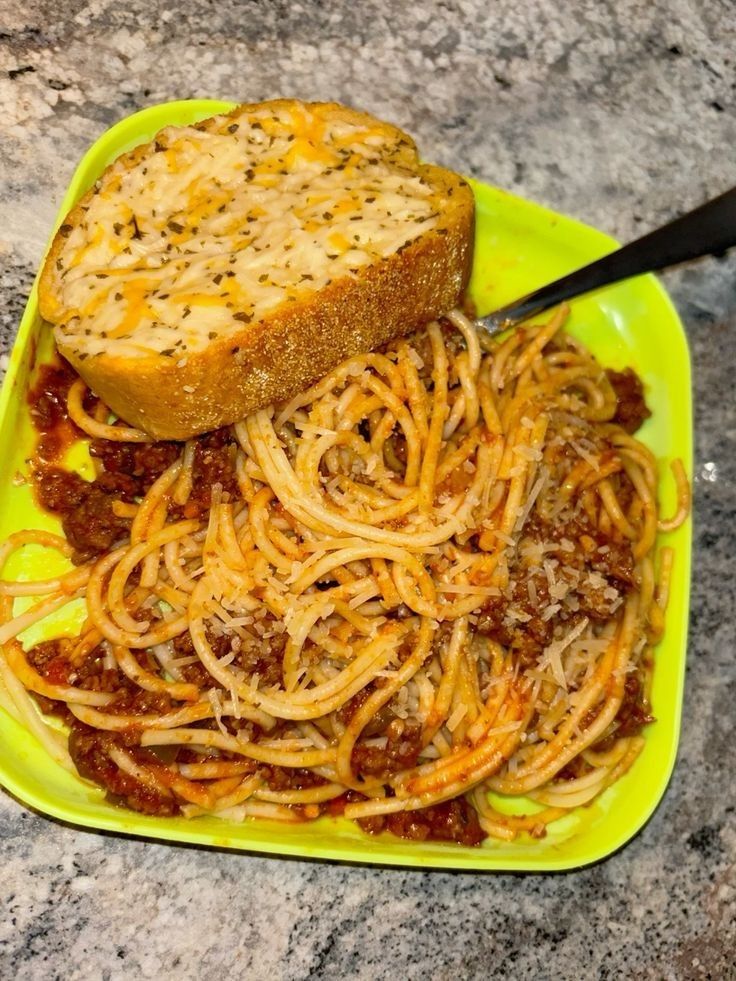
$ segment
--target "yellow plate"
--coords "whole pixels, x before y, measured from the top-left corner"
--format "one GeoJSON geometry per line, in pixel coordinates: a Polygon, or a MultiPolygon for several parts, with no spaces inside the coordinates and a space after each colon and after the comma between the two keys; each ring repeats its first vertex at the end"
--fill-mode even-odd
{"type": "MultiPolygon", "coordinates": [[[[665,637],[657,652],[652,704],[658,721],[646,729],[646,748],[631,770],[591,806],[577,810],[551,826],[544,840],[488,841],[478,850],[444,843],[414,843],[384,835],[373,839],[345,820],[324,818],[313,824],[290,826],[265,821],[230,824],[216,819],[150,818],[108,804],[99,789],[69,774],[50,760],[34,738],[0,708],[0,781],[22,801],[44,813],[83,826],[159,839],[287,855],[384,864],[488,870],[550,871],[579,867],[607,856],[629,840],[647,821],[662,797],[674,765],[679,731],[686,652],[691,534],[690,522],[665,538],[677,551],[665,637]]],[[[646,275],[574,302],[570,327],[608,367],[632,365],[643,379],[652,415],[639,434],[662,461],[679,456],[691,474],[691,390],[689,357],[683,329],[668,297],[654,278],[646,275]]],[[[496,307],[613,249],[617,243],[600,232],[500,190],[474,182],[478,214],[472,292],[481,312],[496,307]]],[[[57,528],[55,521],[35,508],[29,488],[13,478],[26,472],[33,439],[25,397],[33,368],[52,351],[50,333],[40,322],[35,284],[23,317],[0,399],[0,541],[13,531],[30,527],[57,528]]],[[[223,102],[193,100],[147,108],[115,125],[92,146],[77,168],[60,210],[58,222],[118,154],[150,139],[164,125],[188,123],[231,107],[223,102]]],[[[7,572],[31,579],[49,575],[48,559],[28,547],[7,572]]],[[[660,495],[667,513],[674,508],[674,488],[663,463],[660,495]]]]}

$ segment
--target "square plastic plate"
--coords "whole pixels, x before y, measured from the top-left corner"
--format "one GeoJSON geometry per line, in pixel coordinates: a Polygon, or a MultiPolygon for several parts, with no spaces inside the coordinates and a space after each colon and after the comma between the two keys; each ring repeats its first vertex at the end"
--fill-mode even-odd
{"type": "MultiPolygon", "coordinates": [[[[666,538],[677,552],[665,636],[656,656],[652,705],[658,721],[646,729],[646,747],[631,771],[590,806],[578,810],[552,825],[543,840],[522,839],[507,844],[488,840],[478,850],[441,843],[413,843],[388,836],[368,837],[346,820],[325,818],[315,823],[295,826],[253,821],[238,825],[213,819],[153,818],[125,811],[106,802],[100,790],[71,775],[50,760],[35,739],[0,708],[0,782],[23,802],[53,817],[87,827],[171,841],[304,857],[410,866],[509,871],[549,871],[576,868],[606,857],[626,842],[645,824],[663,795],[676,758],[686,654],[691,530],[689,523],[666,538]]],[[[649,276],[629,281],[574,302],[569,329],[586,343],[607,367],[632,366],[642,377],[653,414],[639,434],[663,462],[678,455],[691,474],[691,390],[689,357],[684,333],[675,310],[657,281],[649,276]]],[[[479,311],[485,312],[614,249],[617,243],[595,230],[500,190],[474,182],[477,205],[476,255],[471,287],[479,311]]],[[[34,440],[25,397],[35,367],[52,353],[50,331],[40,321],[35,284],[21,323],[0,399],[0,541],[18,528],[58,527],[34,505],[29,487],[16,481],[16,474],[26,474],[34,440]]],[[[93,145],[79,165],[59,211],[58,223],[111,161],[122,152],[150,139],[165,125],[189,123],[232,107],[227,103],[199,100],[164,104],[141,111],[114,126],[93,145]]],[[[49,575],[48,559],[29,547],[7,573],[30,579],[49,575]]],[[[674,488],[662,462],[660,495],[667,513],[674,508],[674,488]]]]}

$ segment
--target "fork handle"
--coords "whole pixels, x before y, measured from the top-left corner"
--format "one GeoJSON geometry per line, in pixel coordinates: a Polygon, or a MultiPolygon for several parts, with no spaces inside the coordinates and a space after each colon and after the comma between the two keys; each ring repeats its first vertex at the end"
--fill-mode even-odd
{"type": "Polygon", "coordinates": [[[707,255],[720,256],[736,244],[736,186],[682,216],[597,260],[543,287],[479,320],[479,324],[494,332],[505,329],[564,301],[633,276],[669,267],[707,255]]]}

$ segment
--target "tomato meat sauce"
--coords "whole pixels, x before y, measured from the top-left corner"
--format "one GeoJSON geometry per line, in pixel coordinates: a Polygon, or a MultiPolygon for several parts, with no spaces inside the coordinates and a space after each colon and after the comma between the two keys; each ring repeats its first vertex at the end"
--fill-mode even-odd
{"type": "MultiPolygon", "coordinates": [[[[59,517],[76,564],[91,560],[128,538],[131,521],[118,505],[138,502],[160,475],[178,458],[183,445],[169,440],[142,445],[87,438],[69,418],[66,407],[68,391],[78,376],[58,354],[52,364],[42,366],[29,398],[31,417],[40,436],[33,461],[33,480],[39,505],[59,517]],[[71,444],[87,439],[96,474],[91,482],[63,467],[63,458],[71,444]]],[[[526,544],[544,543],[547,556],[556,557],[570,577],[580,615],[604,621],[633,585],[634,560],[629,542],[614,535],[603,537],[582,515],[565,524],[546,524],[533,515],[524,529],[526,544]]],[[[109,800],[145,814],[172,816],[180,813],[181,802],[173,791],[144,784],[122,769],[109,757],[111,746],[123,749],[133,761],[148,766],[159,761],[155,753],[136,745],[135,732],[99,732],[81,723],[65,706],[36,695],[43,712],[59,715],[70,726],[69,751],[80,774],[105,789],[109,800]]],[[[130,716],[171,711],[178,705],[167,696],[144,691],[106,666],[105,650],[99,646],[75,661],[72,641],[56,640],[35,645],[26,655],[29,663],[49,683],[114,693],[115,699],[106,711],[130,716]]],[[[553,622],[539,614],[551,600],[547,578],[539,576],[530,589],[518,556],[510,568],[511,596],[489,599],[479,611],[476,631],[506,646],[518,659],[521,667],[533,664],[552,639],[553,622]],[[513,623],[504,614],[510,603],[527,616],[513,623]]],[[[352,752],[352,765],[359,779],[386,778],[417,763],[422,747],[421,725],[415,720],[400,718],[389,701],[367,725],[352,752]]],[[[436,840],[476,846],[486,837],[473,807],[462,797],[417,810],[359,819],[360,826],[369,834],[387,832],[414,841],[436,840]]],[[[197,437],[193,460],[193,490],[179,514],[185,518],[206,515],[215,483],[227,494],[238,493],[235,465],[237,443],[228,428],[197,437]]],[[[256,674],[267,684],[281,683],[285,632],[270,631],[256,648],[242,647],[235,661],[248,674],[256,674]]],[[[632,434],[649,415],[640,381],[632,370],[606,372],[618,400],[615,421],[632,434]]],[[[624,699],[613,736],[634,734],[652,720],[639,678],[634,674],[626,680],[624,699]]],[[[308,770],[245,763],[273,790],[312,788],[328,781],[308,770]]],[[[198,660],[181,667],[182,679],[203,688],[220,688],[198,660]]],[[[364,799],[357,791],[350,791],[317,806],[321,814],[340,815],[348,802],[364,799]]],[[[345,726],[376,688],[373,683],[353,697],[339,713],[345,726]]],[[[266,734],[253,722],[227,720],[233,731],[246,730],[249,739],[273,738],[280,726],[266,734]]],[[[176,657],[185,661],[196,653],[187,631],[172,641],[176,657]]],[[[398,468],[406,464],[405,446],[398,436],[389,443],[398,468]]],[[[185,748],[170,750],[180,762],[205,760],[185,748]]],[[[226,653],[227,639],[207,635],[217,657],[226,653]]],[[[559,780],[579,776],[577,764],[560,772],[559,780]]],[[[244,762],[242,757],[221,752],[216,760],[244,762]]],[[[143,668],[150,654],[133,652],[143,668]]],[[[400,607],[389,615],[400,619],[408,612],[400,607]]],[[[94,410],[95,398],[88,394],[85,409],[94,410]]],[[[214,729],[212,719],[194,725],[214,729]]],[[[435,643],[446,641],[446,632],[439,631],[435,643]]]]}

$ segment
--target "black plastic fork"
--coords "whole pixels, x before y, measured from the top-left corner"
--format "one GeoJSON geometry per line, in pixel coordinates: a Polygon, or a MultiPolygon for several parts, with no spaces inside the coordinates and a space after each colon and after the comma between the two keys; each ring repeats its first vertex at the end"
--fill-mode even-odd
{"type": "Polygon", "coordinates": [[[478,325],[493,335],[505,330],[564,301],[637,275],[662,269],[708,255],[721,256],[736,243],[736,186],[682,216],[589,264],[477,320],[478,325]]]}

